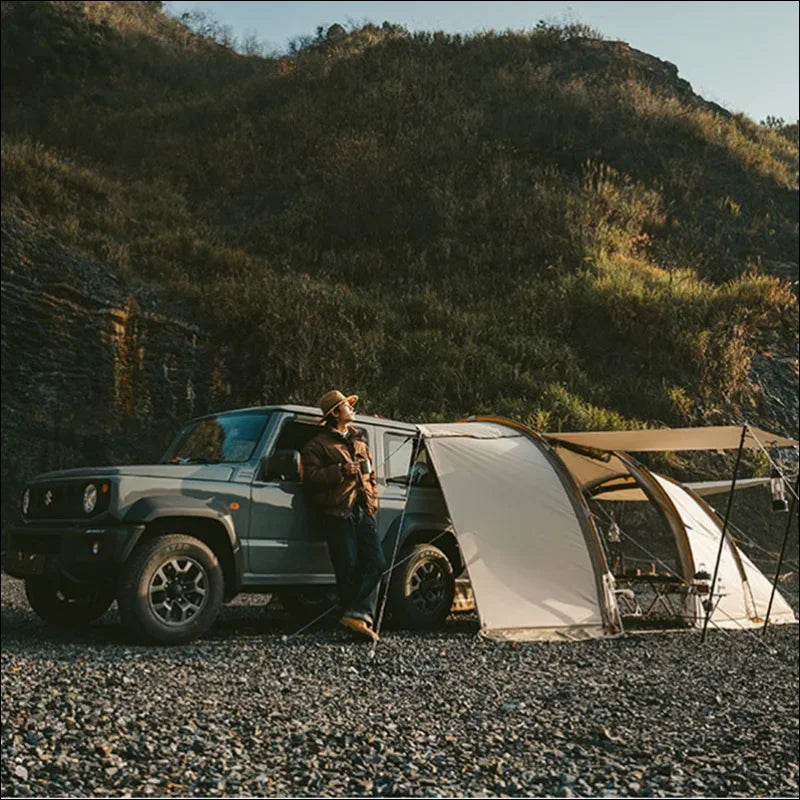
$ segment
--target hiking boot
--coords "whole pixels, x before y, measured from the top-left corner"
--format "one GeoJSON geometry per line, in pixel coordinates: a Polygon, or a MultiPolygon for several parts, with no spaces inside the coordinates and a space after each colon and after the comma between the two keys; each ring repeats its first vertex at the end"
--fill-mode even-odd
{"type": "Polygon", "coordinates": [[[362,637],[374,642],[379,641],[379,635],[362,619],[348,616],[344,616],[339,620],[340,624],[362,637]]]}

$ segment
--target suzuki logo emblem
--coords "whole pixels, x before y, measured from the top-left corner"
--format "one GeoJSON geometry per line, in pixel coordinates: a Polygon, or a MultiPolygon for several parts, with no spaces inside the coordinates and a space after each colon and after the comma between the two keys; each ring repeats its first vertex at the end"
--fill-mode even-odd
{"type": "Polygon", "coordinates": [[[53,495],[52,490],[48,489],[45,494],[44,496],[44,500],[45,506],[50,506],[52,503],[53,499],[53,495]]]}

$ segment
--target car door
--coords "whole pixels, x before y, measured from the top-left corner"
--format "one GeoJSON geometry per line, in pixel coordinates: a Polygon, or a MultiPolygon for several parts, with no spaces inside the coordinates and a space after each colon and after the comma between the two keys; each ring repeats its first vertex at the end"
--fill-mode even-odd
{"type": "MultiPolygon", "coordinates": [[[[250,581],[268,584],[326,584],[335,582],[335,576],[324,535],[315,523],[315,515],[307,504],[304,487],[299,480],[267,476],[262,473],[256,476],[251,489],[251,514],[248,544],[250,581]]],[[[318,420],[305,420],[296,416],[285,419],[274,443],[268,450],[269,456],[279,450],[301,450],[307,441],[320,432],[318,420]]],[[[356,421],[355,426],[362,431],[372,452],[374,435],[373,427],[356,421]]]]}
{"type": "MultiPolygon", "coordinates": [[[[306,502],[304,489],[300,480],[266,475],[262,471],[256,476],[251,489],[251,512],[248,542],[248,570],[251,574],[249,581],[269,584],[330,583],[334,581],[333,569],[328,553],[327,544],[314,523],[314,516],[306,502]]],[[[278,450],[301,450],[306,441],[320,432],[317,422],[287,417],[266,454],[271,455],[278,450]]]]}

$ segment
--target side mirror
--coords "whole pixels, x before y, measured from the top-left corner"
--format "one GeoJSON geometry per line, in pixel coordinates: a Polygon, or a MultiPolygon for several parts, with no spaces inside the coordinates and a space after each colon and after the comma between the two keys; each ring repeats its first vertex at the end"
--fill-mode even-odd
{"type": "Polygon", "coordinates": [[[286,481],[300,481],[302,478],[302,463],[299,451],[295,450],[277,450],[270,456],[263,459],[263,480],[270,480],[276,479],[286,481]]]}

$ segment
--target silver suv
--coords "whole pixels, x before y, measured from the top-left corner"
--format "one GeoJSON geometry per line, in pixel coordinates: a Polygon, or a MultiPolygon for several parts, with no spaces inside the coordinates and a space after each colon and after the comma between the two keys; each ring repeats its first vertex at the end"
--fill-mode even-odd
{"type": "MultiPolygon", "coordinates": [[[[202,635],[212,625],[222,604],[240,593],[277,593],[286,610],[305,620],[332,605],[335,579],[326,544],[317,534],[300,479],[300,449],[319,431],[320,415],[318,409],[289,405],[241,409],[193,419],[179,431],[159,464],[62,470],[37,476],[24,491],[21,504],[23,524],[3,531],[3,568],[9,575],[24,579],[27,597],[33,610],[47,622],[61,626],[85,624],[101,616],[116,598],[122,621],[139,640],[165,644],[186,643],[202,635]]],[[[455,577],[464,567],[438,484],[412,424],[359,415],[353,423],[364,431],[375,461],[380,500],[377,525],[388,560],[397,547],[396,568],[386,580],[389,612],[403,625],[418,628],[439,625],[451,610],[455,577]]]]}

